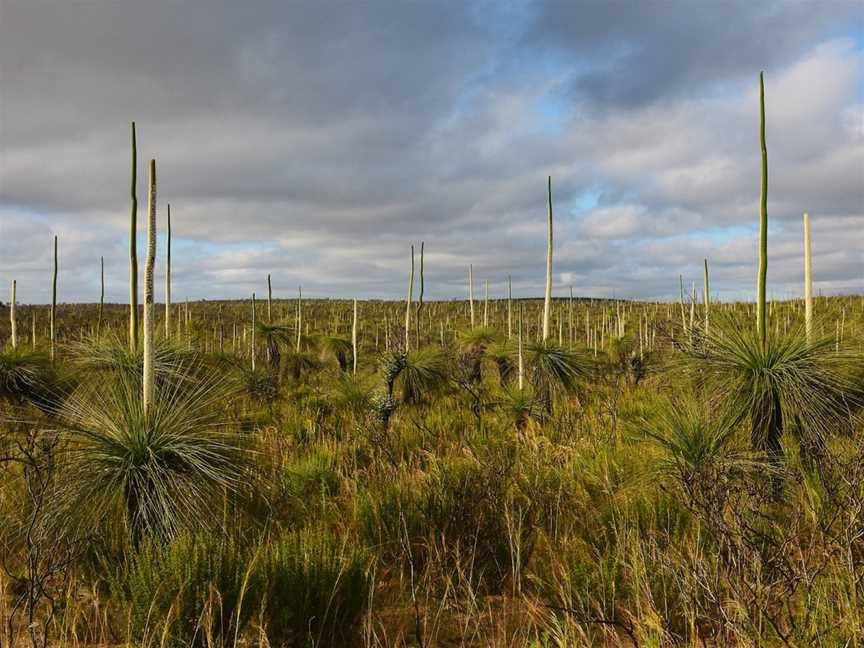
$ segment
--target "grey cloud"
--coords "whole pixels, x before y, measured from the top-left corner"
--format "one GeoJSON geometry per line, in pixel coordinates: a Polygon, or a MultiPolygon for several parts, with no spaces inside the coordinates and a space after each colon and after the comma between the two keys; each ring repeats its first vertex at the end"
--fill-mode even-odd
{"type": "Polygon", "coordinates": [[[816,279],[825,290],[861,290],[861,222],[864,217],[864,124],[860,94],[860,44],[834,36],[863,14],[850,3],[616,3],[253,3],[160,0],[155,2],[4,0],[0,24],[0,286],[18,277],[22,300],[45,300],[52,234],[61,238],[61,297],[91,301],[98,293],[98,256],[105,254],[109,299],[124,301],[130,118],[138,120],[140,215],[144,215],[145,160],[158,158],[161,219],[168,201],[184,252],[175,257],[176,294],[190,297],[247,296],[271,273],[281,292],[302,284],[314,295],[402,296],[409,244],[427,241],[427,295],[463,297],[468,263],[500,293],[510,273],[520,294],[536,294],[543,284],[545,177],[553,175],[556,219],[556,290],[563,294],[571,282],[578,294],[674,297],[679,273],[698,276],[703,255],[718,267],[714,286],[727,295],[752,295],[755,243],[751,232],[759,192],[755,70],[767,68],[771,168],[772,278],[783,291],[795,288],[797,225],[804,208],[821,222],[816,279]],[[596,196],[597,206],[579,206],[585,192],[596,196]],[[732,225],[735,236],[720,237],[732,225]]]}

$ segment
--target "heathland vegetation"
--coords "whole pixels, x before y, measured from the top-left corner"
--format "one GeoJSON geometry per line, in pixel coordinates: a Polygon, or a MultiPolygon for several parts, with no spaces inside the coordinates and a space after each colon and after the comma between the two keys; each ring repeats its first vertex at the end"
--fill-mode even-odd
{"type": "Polygon", "coordinates": [[[0,646],[652,646],[858,646],[864,644],[864,440],[859,416],[864,400],[864,297],[813,297],[809,218],[803,219],[804,300],[767,300],[768,166],[761,92],[762,169],[756,302],[713,301],[706,258],[701,296],[670,276],[672,300],[662,303],[553,297],[553,196],[548,178],[548,248],[544,299],[475,298],[474,267],[466,268],[468,301],[424,301],[424,245],[406,255],[407,298],[403,301],[273,298],[271,276],[262,277],[266,297],[171,304],[169,207],[164,257],[157,259],[156,163],[150,161],[142,305],[138,304],[136,145],[133,124],[129,304],[57,305],[58,241],[55,237],[52,305],[22,305],[14,282],[0,331],[0,538],[0,646]],[[154,266],[165,260],[164,304],[155,305],[154,266]]]}

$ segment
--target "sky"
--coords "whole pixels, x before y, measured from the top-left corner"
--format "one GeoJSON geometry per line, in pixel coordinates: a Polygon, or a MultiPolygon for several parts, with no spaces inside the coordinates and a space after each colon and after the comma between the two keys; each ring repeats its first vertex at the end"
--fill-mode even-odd
{"type": "Polygon", "coordinates": [[[468,265],[474,264],[475,294],[505,295],[509,275],[515,296],[541,296],[545,279],[546,179],[551,175],[555,220],[554,295],[677,300],[680,277],[701,287],[703,257],[708,259],[714,299],[752,299],[755,289],[760,177],[758,75],[765,70],[769,183],[768,291],[775,298],[797,297],[803,293],[802,212],[811,213],[815,291],[864,294],[864,4],[842,0],[451,1],[0,0],[0,287],[17,280],[20,303],[49,302],[53,235],[60,237],[59,302],[98,301],[100,256],[104,257],[107,301],[128,302],[128,238],[130,199],[130,121],[136,121],[138,138],[139,264],[143,269],[148,159],[157,159],[159,243],[156,300],[162,299],[166,209],[171,204],[173,299],[238,298],[265,294],[270,273],[275,297],[310,297],[405,298],[412,246],[424,241],[426,298],[466,298],[468,265]]]}

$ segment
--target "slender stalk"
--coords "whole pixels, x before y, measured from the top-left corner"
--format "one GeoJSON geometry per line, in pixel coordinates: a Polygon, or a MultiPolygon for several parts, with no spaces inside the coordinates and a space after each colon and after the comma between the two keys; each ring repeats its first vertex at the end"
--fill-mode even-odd
{"type": "Polygon", "coordinates": [[[420,318],[423,307],[424,289],[424,242],[421,241],[420,256],[420,289],[418,303],[416,310],[415,322],[416,332],[416,337],[418,348],[420,345],[420,330],[421,322],[420,318]]]}
{"type": "Polygon", "coordinates": [[[470,318],[470,322],[472,330],[475,326],[475,313],[473,293],[473,265],[469,263],[469,296],[470,318]]]}
{"type": "Polygon", "coordinates": [[[761,157],[761,179],[759,245],[759,261],[757,281],[757,331],[760,343],[764,350],[767,337],[766,316],[767,249],[767,207],[768,169],[767,152],[765,131],[764,72],[760,72],[760,135],[761,157]]]}
{"type": "Polygon", "coordinates": [[[405,323],[405,350],[407,351],[410,346],[410,318],[411,306],[413,298],[413,289],[415,268],[414,247],[412,244],[411,249],[411,265],[406,306],[405,323]]]}
{"type": "Polygon", "coordinates": [[[353,301],[353,310],[352,333],[353,366],[353,374],[356,375],[358,362],[358,342],[357,338],[358,330],[358,307],[357,300],[356,297],[353,301]]]}
{"type": "Polygon", "coordinates": [[[507,313],[507,322],[508,332],[507,334],[508,340],[512,338],[512,282],[511,277],[512,276],[508,275],[508,290],[507,313]]]}
{"type": "Polygon", "coordinates": [[[251,368],[253,372],[256,370],[255,336],[256,320],[256,307],[255,294],[253,291],[252,296],[252,300],[251,304],[252,308],[251,342],[251,368]]]}
{"type": "Polygon", "coordinates": [[[811,239],[809,214],[805,212],[803,216],[804,234],[804,283],[805,305],[805,326],[807,341],[812,342],[813,314],[812,273],[811,239]]]}
{"type": "Polygon", "coordinates": [[[100,259],[100,299],[98,312],[96,336],[99,337],[103,318],[104,300],[104,255],[100,259]]]}
{"type": "Polygon", "coordinates": [[[268,273],[267,278],[268,294],[267,311],[268,319],[268,323],[272,323],[272,294],[271,275],[268,273]]]}
{"type": "Polygon", "coordinates": [[[155,387],[155,348],[154,344],[155,330],[154,307],[154,274],[156,251],[156,162],[151,159],[149,165],[148,219],[147,236],[147,251],[144,276],[143,343],[143,405],[145,417],[149,414],[151,404],[153,400],[155,387]]]}
{"type": "Polygon", "coordinates": [[[16,308],[16,303],[17,281],[13,279],[11,286],[10,316],[11,336],[11,345],[13,349],[17,349],[17,331],[16,308]]]}
{"type": "Polygon", "coordinates": [[[488,327],[488,290],[489,284],[488,280],[485,280],[484,287],[484,300],[483,323],[483,327],[488,327]]]}
{"type": "Polygon", "coordinates": [[[543,334],[542,338],[544,343],[547,341],[550,331],[552,284],[553,244],[553,213],[552,208],[551,175],[548,178],[548,240],[546,270],[546,279],[543,316],[543,334]]]}
{"type": "Polygon", "coordinates": [[[524,383],[524,368],[523,345],[523,340],[522,336],[523,328],[523,308],[520,303],[519,309],[518,332],[518,387],[520,391],[523,389],[524,383]]]}
{"type": "Polygon", "coordinates": [[[172,236],[171,215],[170,202],[167,206],[167,228],[166,251],[165,297],[165,336],[166,340],[170,338],[170,321],[171,317],[170,313],[171,303],[171,252],[172,236]]]}
{"type": "Polygon", "coordinates": [[[300,353],[301,346],[302,328],[302,285],[298,289],[297,316],[297,325],[296,348],[296,352],[300,353]]]}
{"type": "Polygon", "coordinates": [[[703,294],[704,302],[704,320],[706,333],[708,331],[709,325],[710,295],[708,264],[707,258],[703,259],[704,267],[704,296],[703,294]]]}
{"type": "Polygon", "coordinates": [[[137,151],[135,123],[131,124],[131,144],[132,148],[131,167],[131,184],[130,191],[131,201],[129,250],[130,260],[130,303],[129,338],[130,350],[134,353],[138,345],[138,288],[137,235],[137,151]]]}
{"type": "Polygon", "coordinates": [[[52,361],[55,359],[55,345],[56,341],[55,332],[56,314],[57,292],[58,262],[58,238],[55,234],[54,241],[54,264],[52,286],[52,300],[50,314],[50,357],[52,361]]]}

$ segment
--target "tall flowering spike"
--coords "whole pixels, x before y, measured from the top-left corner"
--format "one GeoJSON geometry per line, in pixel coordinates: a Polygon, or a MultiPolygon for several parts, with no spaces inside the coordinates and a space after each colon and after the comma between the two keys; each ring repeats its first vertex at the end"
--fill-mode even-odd
{"type": "Polygon", "coordinates": [[[104,256],[100,256],[100,298],[97,321],[97,338],[100,334],[103,317],[104,301],[104,256]]]}
{"type": "Polygon", "coordinates": [[[704,322],[706,331],[708,330],[709,324],[710,296],[709,274],[707,257],[703,259],[704,267],[704,322]]]}
{"type": "Polygon", "coordinates": [[[296,353],[300,353],[301,346],[302,332],[302,286],[298,288],[297,317],[296,349],[296,353]]]}
{"type": "Polygon", "coordinates": [[[470,322],[472,330],[475,326],[475,314],[473,294],[473,265],[469,263],[469,296],[470,318],[470,322]]]}
{"type": "Polygon", "coordinates": [[[543,333],[542,338],[545,343],[548,338],[550,333],[552,285],[553,247],[553,213],[552,208],[551,175],[548,178],[548,243],[547,248],[546,279],[543,318],[543,333]]]}
{"type": "Polygon", "coordinates": [[[424,291],[425,287],[424,280],[424,252],[425,242],[421,241],[420,254],[420,264],[419,273],[420,287],[418,301],[415,318],[416,338],[418,346],[420,346],[420,337],[421,315],[424,303],[424,291]]]}
{"type": "Polygon", "coordinates": [[[483,322],[483,326],[488,328],[488,290],[489,284],[488,280],[485,280],[484,285],[484,301],[483,322]]]}
{"type": "Polygon", "coordinates": [[[167,229],[166,252],[165,294],[165,336],[166,340],[170,338],[170,318],[171,296],[171,244],[172,238],[170,202],[167,206],[167,229]]]}
{"type": "Polygon", "coordinates": [[[58,238],[55,234],[54,239],[54,264],[52,286],[52,300],[50,314],[50,357],[52,361],[55,359],[55,348],[56,338],[55,333],[56,315],[57,293],[58,263],[58,238]]]}
{"type": "Polygon", "coordinates": [[[518,330],[518,376],[518,387],[521,392],[524,386],[524,368],[523,345],[523,340],[522,336],[523,328],[523,309],[521,303],[519,307],[518,330]]]}
{"type": "Polygon", "coordinates": [[[764,350],[767,337],[766,308],[767,258],[767,228],[768,224],[767,209],[768,171],[767,150],[765,132],[764,72],[760,72],[760,135],[761,157],[761,175],[759,259],[757,282],[757,331],[760,343],[764,350]]]}
{"type": "Polygon", "coordinates": [[[804,213],[803,217],[804,233],[804,282],[805,304],[805,325],[806,335],[808,342],[812,342],[813,314],[812,275],[812,261],[811,244],[810,221],[808,213],[804,213]]]}
{"type": "Polygon", "coordinates": [[[17,298],[16,293],[17,285],[17,281],[13,279],[11,286],[10,316],[11,336],[11,345],[13,349],[17,349],[17,331],[16,308],[16,302],[17,298]]]}
{"type": "Polygon", "coordinates": [[[272,322],[272,292],[271,275],[268,273],[267,278],[268,294],[267,311],[268,319],[268,323],[272,322]]]}
{"type": "Polygon", "coordinates": [[[138,345],[138,293],[137,230],[137,150],[135,122],[131,123],[131,180],[130,193],[131,201],[129,250],[130,260],[130,305],[129,338],[130,350],[134,353],[138,345]]]}
{"type": "Polygon", "coordinates": [[[155,160],[150,160],[149,169],[148,214],[147,229],[147,252],[145,264],[144,283],[143,339],[143,403],[145,416],[149,414],[154,395],[155,385],[155,349],[154,286],[154,273],[156,253],[156,165],[155,160]]]}
{"type": "Polygon", "coordinates": [[[255,294],[253,291],[251,305],[252,310],[251,317],[252,321],[251,328],[251,340],[250,344],[251,352],[251,368],[253,372],[256,370],[255,336],[256,322],[256,299],[255,294]]]}
{"type": "Polygon", "coordinates": [[[507,322],[508,332],[507,336],[508,340],[512,338],[512,280],[510,275],[508,275],[508,290],[507,313],[507,322]]]}
{"type": "Polygon", "coordinates": [[[411,249],[411,260],[409,282],[406,305],[405,324],[405,350],[408,351],[410,344],[410,316],[411,306],[413,299],[413,290],[415,267],[414,247],[412,244],[411,249]]]}
{"type": "Polygon", "coordinates": [[[353,310],[352,333],[353,372],[356,376],[358,361],[358,308],[356,297],[353,301],[353,310]]]}

